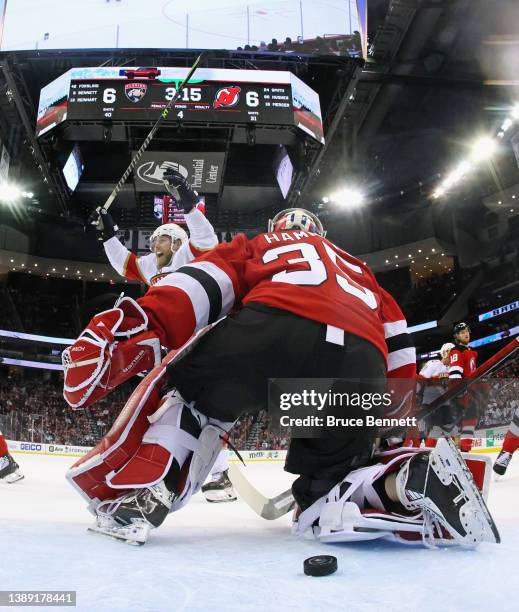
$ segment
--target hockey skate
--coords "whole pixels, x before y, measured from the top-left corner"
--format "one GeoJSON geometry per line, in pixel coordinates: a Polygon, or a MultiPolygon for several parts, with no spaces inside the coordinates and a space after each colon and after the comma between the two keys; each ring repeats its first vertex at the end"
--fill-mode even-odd
{"type": "Polygon", "coordinates": [[[446,530],[455,542],[465,547],[473,548],[483,541],[499,543],[500,537],[497,528],[475,483],[471,473],[451,439],[442,438],[438,442],[436,448],[429,453],[419,453],[404,464],[399,471],[396,484],[398,497],[406,509],[412,511],[420,511],[423,516],[423,538],[425,543],[434,544],[439,534],[446,530]]]}
{"type": "Polygon", "coordinates": [[[512,458],[512,453],[502,450],[501,450],[493,466],[494,472],[500,476],[504,475],[512,458]]]}
{"type": "Polygon", "coordinates": [[[226,471],[213,473],[209,482],[203,485],[201,489],[204,494],[207,501],[213,503],[237,501],[237,497],[232,484],[228,476],[228,471],[226,471]]]}
{"type": "Polygon", "coordinates": [[[134,545],[143,545],[147,540],[150,530],[161,525],[170,511],[174,494],[168,490],[163,481],[157,484],[146,488],[136,490],[117,498],[101,502],[95,510],[96,516],[96,523],[88,530],[134,545]]]}
{"type": "Polygon", "coordinates": [[[24,478],[19,466],[9,453],[0,458],[0,482],[4,482],[10,484],[14,483],[24,478]]]}

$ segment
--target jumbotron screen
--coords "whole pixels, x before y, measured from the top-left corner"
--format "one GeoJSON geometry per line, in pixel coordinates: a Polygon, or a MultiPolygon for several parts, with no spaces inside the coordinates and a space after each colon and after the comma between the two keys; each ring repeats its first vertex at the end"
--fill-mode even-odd
{"type": "Polygon", "coordinates": [[[4,0],[4,9],[0,50],[121,48],[208,49],[249,50],[253,51],[343,55],[361,57],[366,51],[366,0],[269,0],[245,2],[241,0],[222,0],[216,4],[213,0],[185,0],[165,1],[119,0],[91,2],[83,0],[57,0],[49,1],[19,0],[4,0]]]}
{"type": "MultiPolygon", "coordinates": [[[[193,75],[169,115],[167,121],[181,121],[288,126],[296,126],[320,142],[324,143],[324,136],[319,97],[317,93],[292,73],[283,71],[212,69],[201,68],[193,75]]],[[[177,89],[188,73],[188,68],[163,67],[149,68],[107,67],[73,68],[59,77],[41,90],[35,135],[40,136],[65,120],[74,121],[145,121],[156,120],[175,94],[177,89]]]]}

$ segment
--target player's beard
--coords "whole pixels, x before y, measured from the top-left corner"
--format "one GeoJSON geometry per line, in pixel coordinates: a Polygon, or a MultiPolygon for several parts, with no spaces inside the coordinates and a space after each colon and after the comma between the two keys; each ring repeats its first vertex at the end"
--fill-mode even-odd
{"type": "Polygon", "coordinates": [[[173,256],[173,254],[170,250],[169,252],[157,253],[155,254],[156,258],[156,260],[157,268],[160,269],[169,265],[173,256]]]}

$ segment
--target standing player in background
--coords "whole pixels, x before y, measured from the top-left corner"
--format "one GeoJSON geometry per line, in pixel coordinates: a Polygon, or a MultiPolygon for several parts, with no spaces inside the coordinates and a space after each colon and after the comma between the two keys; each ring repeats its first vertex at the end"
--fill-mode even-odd
{"type": "Polygon", "coordinates": [[[0,433],[0,482],[13,483],[24,478],[24,477],[18,465],[9,452],[6,441],[1,432],[0,433]]]}
{"type": "MultiPolygon", "coordinates": [[[[477,352],[469,347],[470,339],[470,328],[465,322],[460,322],[454,326],[453,331],[455,346],[451,351],[449,357],[449,379],[455,379],[470,378],[476,369],[477,352]]],[[[476,407],[474,405],[474,400],[470,395],[466,394],[459,399],[459,403],[464,410],[459,445],[461,452],[468,452],[472,449],[477,421],[476,407]]]]}
{"type": "MultiPolygon", "coordinates": [[[[420,371],[419,378],[429,379],[432,382],[426,383],[424,387],[422,400],[423,404],[430,404],[444,393],[444,385],[441,384],[441,379],[449,379],[449,361],[450,351],[456,346],[452,343],[446,343],[441,346],[440,353],[441,359],[433,359],[426,362],[420,371]]],[[[426,447],[434,447],[441,436],[449,436],[451,432],[436,424],[431,423],[427,428],[425,443],[426,447]]]]}
{"type": "Polygon", "coordinates": [[[512,458],[513,453],[519,448],[519,408],[516,408],[509,429],[506,434],[502,448],[497,458],[493,467],[494,471],[495,472],[500,475],[504,475],[512,458]]]}
{"type": "MultiPolygon", "coordinates": [[[[189,237],[183,228],[173,222],[159,226],[153,233],[150,239],[151,254],[138,257],[124,246],[116,236],[117,227],[108,211],[99,207],[100,221],[97,227],[102,234],[104,250],[113,268],[121,275],[128,279],[143,282],[150,287],[160,279],[213,248],[219,243],[211,224],[198,206],[200,198],[181,173],[168,168],[163,177],[164,185],[167,190],[184,209],[186,223],[189,230],[189,237]]],[[[215,502],[233,501],[237,499],[227,474],[228,466],[228,450],[224,446],[212,470],[210,479],[202,490],[208,501],[215,502]]]]}

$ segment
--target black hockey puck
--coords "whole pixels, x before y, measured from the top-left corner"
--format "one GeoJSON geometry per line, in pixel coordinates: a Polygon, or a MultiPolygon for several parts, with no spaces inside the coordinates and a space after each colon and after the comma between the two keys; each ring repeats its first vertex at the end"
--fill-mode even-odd
{"type": "Polygon", "coordinates": [[[336,557],[329,555],[322,555],[318,556],[315,556],[308,558],[304,561],[304,574],[311,576],[324,576],[332,574],[337,570],[338,566],[336,557]]]}

